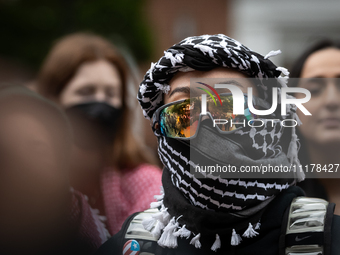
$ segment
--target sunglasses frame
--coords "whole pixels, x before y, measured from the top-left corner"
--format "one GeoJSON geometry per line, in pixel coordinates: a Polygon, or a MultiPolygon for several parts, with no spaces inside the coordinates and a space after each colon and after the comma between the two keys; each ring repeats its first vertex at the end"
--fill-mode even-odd
{"type": "MultiPolygon", "coordinates": [[[[187,100],[190,100],[190,98],[186,98],[188,99],[184,99],[172,102],[164,105],[158,108],[154,113],[152,119],[152,130],[159,136],[164,135],[160,133],[160,126],[159,122],[160,118],[160,114],[163,109],[172,105],[181,103],[187,100]],[[158,123],[158,129],[156,126],[158,123]]],[[[190,137],[169,137],[172,138],[182,140],[190,140],[196,137],[198,133],[197,130],[199,130],[200,124],[202,121],[202,116],[206,116],[208,115],[213,122],[214,119],[209,111],[205,114],[200,113],[197,126],[196,131],[194,135],[190,137]]],[[[255,102],[255,105],[268,108],[270,107],[269,103],[260,98],[253,96],[253,105],[255,102]]],[[[240,127],[235,129],[231,131],[225,131],[221,130],[216,124],[215,128],[217,128],[218,132],[221,134],[231,134],[243,128],[244,127],[240,127]]],[[[221,93],[220,96],[227,96],[232,95],[232,93],[221,93]]],[[[248,100],[248,95],[244,93],[244,95],[248,100]]]]}

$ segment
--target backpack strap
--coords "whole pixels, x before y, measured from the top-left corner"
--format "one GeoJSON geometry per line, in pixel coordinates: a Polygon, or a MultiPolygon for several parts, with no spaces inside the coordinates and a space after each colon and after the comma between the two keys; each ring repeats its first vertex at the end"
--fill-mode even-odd
{"type": "Polygon", "coordinates": [[[319,198],[298,197],[294,198],[289,208],[286,210],[285,217],[282,227],[280,239],[280,255],[301,255],[305,254],[312,255],[330,255],[331,239],[331,231],[333,215],[335,205],[319,198]]]}
{"type": "Polygon", "coordinates": [[[157,208],[155,209],[149,209],[143,212],[141,212],[135,215],[130,222],[125,234],[125,239],[140,239],[152,241],[158,241],[157,239],[153,237],[149,231],[145,230],[142,224],[142,221],[147,218],[149,218],[154,214],[158,212],[159,212],[157,208]]]}
{"type": "Polygon", "coordinates": [[[144,229],[142,222],[144,219],[149,218],[154,214],[158,212],[158,209],[149,209],[134,215],[130,221],[125,227],[123,241],[121,246],[123,255],[128,254],[135,254],[134,251],[139,253],[135,253],[141,255],[152,255],[159,254],[159,248],[160,248],[157,244],[158,239],[154,238],[150,232],[144,229]],[[135,250],[131,248],[133,245],[138,246],[135,250]]]}

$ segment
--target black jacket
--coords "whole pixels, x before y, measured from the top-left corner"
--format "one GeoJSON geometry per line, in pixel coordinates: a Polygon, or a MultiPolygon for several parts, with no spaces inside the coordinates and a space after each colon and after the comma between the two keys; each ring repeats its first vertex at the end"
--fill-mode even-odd
{"type": "MultiPolygon", "coordinates": [[[[202,247],[201,249],[197,249],[192,245],[188,244],[190,240],[178,238],[178,246],[176,249],[164,248],[158,246],[156,242],[146,242],[142,240],[136,239],[139,243],[143,251],[149,251],[149,254],[162,255],[186,255],[190,254],[199,255],[207,255],[212,254],[217,255],[221,254],[236,255],[252,254],[269,255],[273,255],[280,254],[280,246],[283,243],[278,241],[285,238],[285,233],[286,223],[284,223],[287,212],[287,208],[289,208],[293,198],[303,195],[303,191],[298,187],[291,187],[272,201],[263,215],[261,222],[261,226],[260,235],[251,239],[244,239],[239,246],[231,246],[230,243],[226,244],[222,243],[221,248],[215,252],[209,249],[211,247],[202,247]]],[[[125,239],[125,233],[131,221],[138,213],[135,213],[128,218],[123,225],[121,230],[100,247],[96,254],[97,255],[111,255],[115,254],[119,255],[123,254],[123,246],[130,239],[125,239]]],[[[340,216],[334,215],[330,232],[327,236],[331,236],[330,255],[340,255],[340,216]]]]}

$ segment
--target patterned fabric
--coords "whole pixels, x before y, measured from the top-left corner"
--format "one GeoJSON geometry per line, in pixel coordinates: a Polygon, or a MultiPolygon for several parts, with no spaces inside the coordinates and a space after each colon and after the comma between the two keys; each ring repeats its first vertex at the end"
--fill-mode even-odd
{"type": "MultiPolygon", "coordinates": [[[[152,65],[140,86],[138,97],[146,118],[150,118],[156,109],[162,104],[162,94],[170,90],[168,83],[177,71],[185,71],[196,70],[207,71],[217,67],[225,67],[237,70],[257,80],[258,91],[260,96],[270,101],[267,91],[273,87],[286,86],[280,74],[286,75],[290,73],[284,68],[275,66],[268,58],[279,52],[272,52],[265,57],[251,50],[237,41],[224,35],[206,35],[186,38],[166,51],[164,55],[157,63],[152,65]]],[[[175,149],[174,144],[179,143],[174,139],[159,136],[159,155],[164,165],[171,171],[173,184],[194,204],[203,208],[228,211],[244,209],[266,200],[277,194],[294,183],[290,178],[294,178],[293,174],[289,175],[284,179],[271,180],[265,179],[258,180],[256,185],[252,187],[232,186],[226,180],[212,176],[203,176],[207,178],[199,180],[190,174],[190,169],[201,163],[200,159],[210,160],[207,159],[214,158],[213,145],[204,145],[210,149],[204,153],[198,153],[197,157],[193,156],[195,149],[202,152],[202,149],[192,145],[197,139],[191,139],[189,148],[186,143],[180,143],[175,149]],[[226,191],[230,192],[230,196],[226,196],[226,191]],[[193,186],[198,186],[197,190],[193,186]]],[[[237,152],[252,160],[261,160],[266,163],[266,159],[277,158],[284,153],[288,154],[289,142],[296,143],[295,137],[291,130],[283,128],[277,121],[273,128],[270,122],[261,127],[244,128],[233,134],[229,134],[226,141],[223,136],[215,140],[228,143],[230,139],[241,146],[244,152],[237,152]],[[285,139],[282,138],[286,130],[285,139]]],[[[287,155],[274,163],[288,165],[287,155]]],[[[290,116],[294,118],[295,106],[290,106],[289,111],[290,116]]],[[[222,163],[236,165],[241,162],[235,162],[226,160],[222,163]]],[[[255,161],[247,162],[243,160],[242,164],[254,165],[255,161]]],[[[284,119],[281,115],[276,112],[275,119],[284,119]]],[[[217,159],[211,161],[211,165],[222,160],[217,159]]],[[[291,157],[291,163],[296,162],[296,157],[291,157]]],[[[228,158],[228,155],[221,155],[222,158],[228,158]]],[[[249,185],[256,182],[256,180],[251,180],[249,185]]],[[[214,132],[213,128],[206,136],[214,132]]],[[[225,148],[231,144],[225,144],[225,148]]]]}
{"type": "Polygon", "coordinates": [[[154,166],[145,164],[140,166],[136,169],[118,172],[119,171],[113,171],[109,168],[103,172],[101,182],[102,192],[104,199],[104,204],[107,217],[107,227],[112,235],[117,233],[128,216],[136,212],[145,210],[150,207],[150,203],[154,201],[153,196],[160,192],[161,182],[161,177],[162,173],[159,168],[154,166]]]}
{"type": "MultiPolygon", "coordinates": [[[[295,183],[294,177],[298,180],[302,180],[304,176],[295,176],[292,172],[282,179],[253,179],[249,180],[231,179],[225,179],[218,176],[206,175],[199,179],[191,174],[190,169],[195,167],[203,159],[214,163],[222,161],[224,165],[252,165],[256,162],[276,165],[300,164],[297,157],[298,141],[294,128],[286,129],[282,128],[278,121],[272,128],[270,124],[259,128],[251,127],[245,127],[232,134],[219,135],[211,128],[205,128],[203,122],[197,136],[188,142],[181,141],[176,139],[158,136],[159,143],[158,152],[161,159],[166,168],[163,173],[163,186],[169,187],[169,181],[194,206],[203,210],[213,210],[219,213],[230,213],[239,217],[245,221],[246,229],[232,229],[229,237],[232,245],[238,245],[242,239],[237,231],[244,231],[242,237],[249,238],[258,235],[259,223],[262,209],[282,191],[295,183]],[[164,172],[169,172],[170,178],[164,179],[164,172]],[[203,141],[205,137],[209,137],[208,141],[203,141]]],[[[249,49],[237,41],[222,34],[189,37],[168,49],[157,63],[152,63],[140,86],[137,97],[140,103],[145,117],[150,119],[155,111],[163,104],[163,93],[168,93],[170,89],[169,82],[177,71],[186,72],[194,70],[207,71],[217,67],[224,67],[233,69],[243,73],[251,78],[255,78],[258,95],[271,104],[271,87],[278,87],[278,93],[281,97],[280,88],[286,86],[289,73],[285,68],[274,65],[268,58],[277,55],[281,51],[271,51],[265,57],[249,49]]],[[[164,247],[176,248],[177,238],[183,231],[188,238],[192,238],[191,242],[197,249],[201,246],[200,237],[209,234],[204,232],[198,232],[199,227],[196,223],[188,224],[188,229],[184,228],[192,219],[184,214],[178,215],[179,208],[173,209],[175,205],[169,202],[172,195],[166,189],[156,205],[161,207],[160,215],[153,216],[157,221],[154,229],[150,228],[152,221],[145,221],[143,225],[159,238],[158,244],[164,247]]],[[[276,113],[274,119],[280,119],[288,118],[294,119],[299,123],[295,106],[288,106],[287,112],[288,116],[284,117],[276,113]]],[[[219,248],[221,243],[219,233],[208,233],[216,239],[211,249],[215,250],[219,248]]]]}
{"type": "MultiPolygon", "coordinates": [[[[210,210],[221,212],[234,212],[248,209],[256,206],[269,199],[271,199],[282,191],[288,188],[294,183],[294,175],[287,173],[287,178],[267,179],[232,179],[222,178],[218,175],[193,173],[196,165],[202,165],[201,162],[208,165],[215,165],[217,161],[222,166],[222,161],[227,162],[232,160],[237,161],[239,165],[271,164],[272,165],[289,165],[289,161],[284,153],[272,159],[263,159],[253,160],[244,157],[244,154],[234,153],[231,157],[229,153],[222,157],[214,153],[213,148],[208,148],[213,153],[209,154],[200,150],[192,152],[195,148],[186,143],[182,143],[175,139],[159,137],[159,154],[162,162],[170,173],[172,183],[183,195],[192,204],[200,208],[210,210]],[[194,157],[195,161],[193,159],[192,153],[197,153],[194,157]]],[[[221,139],[217,135],[215,140],[209,138],[213,145],[218,142],[225,147],[230,147],[230,141],[221,139]]],[[[237,163],[233,164],[237,166],[237,163]]]]}
{"type": "Polygon", "coordinates": [[[70,223],[75,226],[76,231],[75,240],[72,242],[85,247],[86,247],[86,254],[92,254],[105,240],[102,239],[101,233],[105,231],[105,228],[99,229],[96,223],[99,219],[98,216],[93,214],[92,210],[87,201],[85,196],[79,192],[72,189],[71,192],[72,197],[72,201],[70,215],[70,223]]]}
{"type": "Polygon", "coordinates": [[[144,164],[134,169],[120,172],[115,171],[111,168],[106,168],[101,177],[101,184],[106,217],[99,215],[98,210],[91,208],[87,201],[86,196],[76,191],[72,191],[72,200],[71,223],[76,225],[78,230],[76,238],[89,247],[89,252],[94,251],[109,238],[106,228],[109,230],[109,234],[113,235],[117,233],[128,216],[136,212],[145,210],[149,208],[152,201],[154,201],[153,195],[160,192],[161,182],[161,172],[159,168],[148,164],[144,164]]]}
{"type": "MultiPolygon", "coordinates": [[[[137,97],[141,105],[144,115],[147,119],[151,119],[153,114],[157,108],[163,105],[163,93],[167,93],[170,89],[169,82],[175,73],[179,71],[184,72],[195,70],[204,71],[208,71],[218,67],[225,67],[237,70],[251,77],[257,78],[260,82],[258,83],[260,96],[264,98],[268,98],[266,83],[266,79],[271,78],[278,78],[282,71],[286,74],[286,69],[277,67],[267,58],[279,52],[273,52],[264,57],[248,48],[237,41],[222,34],[216,35],[207,35],[191,37],[185,39],[164,52],[164,56],[160,58],[158,62],[152,63],[150,68],[144,77],[144,79],[140,85],[137,97]]],[[[284,76],[280,81],[284,82],[284,76]]]]}

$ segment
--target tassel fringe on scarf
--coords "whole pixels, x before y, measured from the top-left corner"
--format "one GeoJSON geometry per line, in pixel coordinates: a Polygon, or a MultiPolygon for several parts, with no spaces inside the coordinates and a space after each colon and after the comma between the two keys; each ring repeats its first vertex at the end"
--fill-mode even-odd
{"type": "MultiPolygon", "coordinates": [[[[149,218],[144,219],[142,223],[145,229],[151,233],[155,238],[158,238],[158,244],[162,247],[172,248],[176,248],[178,245],[177,239],[178,237],[187,239],[191,238],[190,244],[195,246],[195,248],[201,248],[202,246],[200,241],[201,233],[194,233],[187,229],[186,225],[180,226],[178,221],[181,216],[176,219],[169,214],[163,204],[163,200],[164,196],[163,191],[160,192],[163,194],[154,197],[160,201],[150,203],[152,208],[156,208],[153,206],[157,205],[160,207],[160,211],[154,214],[149,218]]],[[[242,235],[242,237],[247,238],[251,238],[256,236],[259,234],[256,230],[260,230],[260,221],[253,226],[250,222],[247,228],[242,235]]],[[[230,234],[230,243],[232,246],[236,246],[240,244],[242,240],[241,235],[237,233],[234,228],[230,234]]],[[[217,251],[217,249],[221,248],[221,242],[222,242],[218,233],[216,233],[214,242],[211,247],[211,251],[217,251]]]]}
{"type": "MultiPolygon", "coordinates": [[[[291,141],[289,145],[287,156],[290,160],[291,164],[296,166],[296,170],[295,175],[297,181],[300,182],[304,180],[305,178],[305,173],[300,169],[299,168],[300,162],[298,158],[298,153],[300,145],[299,140],[296,134],[296,129],[294,126],[292,129],[292,136],[291,141]]],[[[287,83],[289,78],[289,72],[286,68],[282,67],[277,67],[276,70],[281,72],[281,74],[277,79],[279,83],[280,83],[282,87],[287,87],[287,83]]],[[[287,112],[292,114],[292,118],[298,123],[296,124],[300,126],[302,124],[296,112],[297,107],[295,106],[297,105],[287,105],[287,112]]],[[[272,51],[267,54],[264,58],[265,59],[281,54],[281,53],[280,49],[276,51],[272,51]]],[[[294,98],[293,96],[287,95],[287,98],[294,98]]]]}

